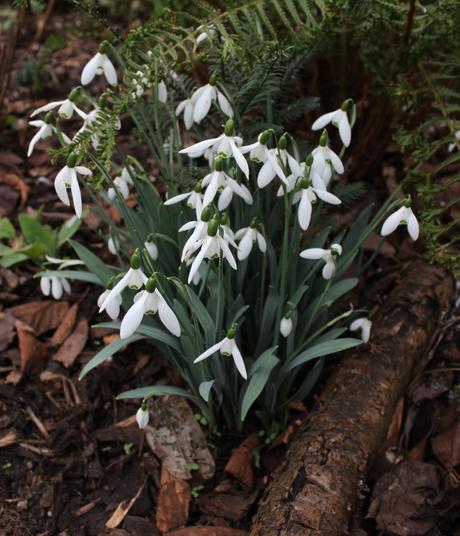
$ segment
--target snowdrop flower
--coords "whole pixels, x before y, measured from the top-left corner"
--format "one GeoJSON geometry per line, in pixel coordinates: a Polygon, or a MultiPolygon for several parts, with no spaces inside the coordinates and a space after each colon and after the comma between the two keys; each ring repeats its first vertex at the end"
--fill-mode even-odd
{"type": "Polygon", "coordinates": [[[289,312],[288,315],[283,316],[283,317],[280,322],[280,333],[281,333],[283,337],[287,338],[290,334],[292,332],[293,326],[293,322],[291,318],[289,312]]]}
{"type": "Polygon", "coordinates": [[[140,325],[145,314],[153,315],[158,312],[160,320],[163,324],[171,333],[177,337],[181,336],[181,330],[179,322],[175,314],[172,310],[156,287],[156,280],[154,276],[145,283],[145,290],[139,292],[134,298],[134,303],[123,318],[120,328],[120,338],[124,339],[132,335],[140,325]]]}
{"type": "Polygon", "coordinates": [[[246,380],[247,376],[246,368],[240,351],[234,339],[236,333],[237,325],[233,324],[231,328],[227,332],[226,337],[198,356],[194,361],[194,363],[200,362],[209,357],[218,351],[225,356],[232,356],[233,360],[238,371],[242,377],[246,380]]]}
{"type": "Polygon", "coordinates": [[[75,111],[83,120],[88,115],[75,105],[75,101],[78,95],[79,88],[74,88],[70,93],[68,98],[64,100],[52,102],[40,107],[34,111],[30,116],[33,117],[43,112],[48,112],[58,107],[58,115],[63,119],[70,119],[75,111]]]}
{"type": "Polygon", "coordinates": [[[372,326],[372,322],[366,317],[362,317],[354,320],[351,324],[349,330],[354,331],[361,330],[361,338],[365,344],[368,342],[370,337],[370,331],[372,326]]]}
{"type": "Polygon", "coordinates": [[[197,212],[200,212],[201,208],[203,205],[203,195],[201,192],[201,182],[198,182],[192,191],[177,195],[171,198],[167,199],[164,203],[164,205],[169,206],[178,203],[182,201],[187,200],[187,205],[189,208],[198,209],[197,212]]]}
{"type": "Polygon", "coordinates": [[[146,283],[147,279],[141,268],[141,259],[139,251],[136,250],[131,257],[130,262],[130,268],[118,283],[110,291],[99,307],[99,312],[106,310],[109,304],[119,296],[120,296],[127,287],[134,290],[138,290],[146,283]]]}
{"type": "Polygon", "coordinates": [[[145,243],[144,242],[144,247],[147,251],[151,259],[155,261],[158,257],[158,248],[155,242],[154,241],[154,237],[153,233],[150,233],[147,237],[145,243]]]}
{"type": "Polygon", "coordinates": [[[234,114],[231,106],[228,100],[222,92],[216,87],[216,75],[214,74],[209,78],[209,83],[195,90],[191,97],[191,101],[194,107],[193,114],[193,121],[198,124],[205,118],[209,111],[212,103],[217,100],[219,106],[222,112],[229,117],[232,118],[234,114]]]}
{"type": "Polygon", "coordinates": [[[330,249],[316,248],[311,248],[303,250],[300,254],[302,258],[314,260],[321,259],[325,262],[322,272],[322,277],[325,279],[331,279],[335,273],[336,265],[336,257],[342,253],[342,249],[341,245],[335,243],[331,245],[330,249]]]}
{"type": "Polygon", "coordinates": [[[246,186],[240,184],[224,172],[224,159],[218,155],[214,161],[214,171],[203,178],[201,186],[207,188],[203,198],[203,205],[205,206],[212,203],[219,189],[221,191],[218,203],[218,207],[219,211],[223,211],[229,206],[234,194],[238,195],[248,204],[252,204],[253,200],[251,193],[246,186]]]}
{"type": "MultiPolygon", "coordinates": [[[[313,173],[314,186],[307,176],[302,177],[299,183],[300,190],[294,195],[293,204],[298,203],[298,221],[302,230],[307,230],[310,223],[312,211],[312,205],[316,203],[318,198],[329,204],[337,205],[341,204],[341,200],[331,193],[327,191],[325,186],[318,174],[313,173]]],[[[310,169],[307,162],[307,173],[310,174],[310,169]]]]}
{"type": "Polygon", "coordinates": [[[43,275],[40,279],[40,287],[42,292],[44,296],[48,296],[51,294],[54,299],[59,300],[62,296],[64,291],[70,294],[71,292],[71,288],[69,283],[67,279],[63,277],[54,276],[48,277],[43,275]]]}
{"type": "Polygon", "coordinates": [[[235,239],[239,240],[238,251],[237,256],[240,261],[246,259],[250,254],[252,250],[254,244],[257,240],[257,242],[259,249],[262,253],[265,253],[267,249],[266,241],[263,235],[256,229],[257,223],[256,218],[254,218],[251,223],[249,227],[238,230],[235,234],[235,239]]]}
{"type": "Polygon", "coordinates": [[[104,75],[108,83],[113,86],[117,84],[117,74],[115,68],[105,52],[106,52],[108,47],[107,43],[102,43],[97,53],[87,63],[83,69],[81,76],[81,84],[85,86],[89,84],[94,79],[96,75],[104,75]]]}
{"type": "Polygon", "coordinates": [[[341,174],[344,172],[344,167],[342,162],[338,155],[333,150],[328,147],[328,136],[325,130],[321,136],[319,146],[313,150],[312,154],[313,158],[312,169],[319,174],[325,185],[327,187],[332,176],[332,169],[334,169],[336,173],[341,174]]]}
{"type": "Polygon", "coordinates": [[[249,177],[249,166],[243,155],[238,147],[242,142],[241,138],[234,136],[234,123],[232,119],[228,119],[226,123],[224,133],[218,137],[202,141],[178,152],[181,154],[186,154],[191,158],[197,158],[203,156],[207,149],[212,148],[213,153],[216,155],[221,153],[225,156],[228,157],[232,156],[238,166],[247,178],[249,177]]]}
{"type": "Polygon", "coordinates": [[[92,172],[87,168],[83,166],[75,166],[77,158],[75,154],[72,154],[68,157],[66,166],[57,174],[54,184],[56,192],[59,198],[66,206],[70,206],[70,201],[67,189],[69,187],[71,188],[72,198],[75,211],[77,216],[80,218],[82,213],[82,199],[77,174],[88,176],[92,175],[92,172]]]}
{"type": "Polygon", "coordinates": [[[419,233],[419,224],[411,208],[411,200],[410,197],[405,200],[404,205],[386,219],[382,225],[381,234],[382,236],[386,236],[392,233],[400,225],[407,225],[407,229],[410,237],[415,241],[418,239],[419,233]]]}
{"type": "MultiPolygon", "coordinates": [[[[44,140],[50,137],[55,133],[57,134],[57,129],[52,123],[54,119],[52,112],[48,112],[44,120],[34,120],[29,122],[29,124],[39,129],[35,134],[31,140],[28,149],[27,156],[30,157],[33,151],[35,146],[40,140],[44,140]]],[[[63,139],[66,144],[70,143],[71,140],[63,133],[61,133],[63,139]]]]}
{"type": "MultiPolygon", "coordinates": [[[[113,299],[109,301],[105,309],[109,317],[113,320],[117,320],[119,316],[120,312],[120,308],[122,303],[122,298],[120,294],[113,299]]],[[[107,297],[109,296],[112,286],[113,285],[109,284],[108,288],[103,292],[99,295],[97,302],[98,307],[101,307],[107,297]]]]}
{"type": "Polygon", "coordinates": [[[107,192],[110,200],[114,200],[116,197],[116,189],[124,199],[128,199],[130,194],[129,190],[129,186],[134,184],[127,169],[128,168],[123,168],[121,174],[114,179],[114,184],[116,188],[110,187],[107,192]]]}
{"type": "Polygon", "coordinates": [[[278,142],[278,147],[273,149],[268,149],[265,154],[265,161],[259,171],[257,178],[257,183],[260,188],[263,188],[270,184],[276,176],[288,187],[288,183],[286,175],[282,167],[287,168],[287,164],[293,162],[297,163],[293,157],[286,151],[287,143],[287,135],[282,135],[278,142]]]}
{"type": "Polygon", "coordinates": [[[229,244],[236,248],[237,247],[235,243],[228,235],[222,232],[223,237],[219,231],[221,231],[219,222],[214,218],[212,218],[207,226],[207,236],[199,240],[190,248],[189,253],[190,254],[199,249],[200,249],[191,266],[188,279],[188,283],[190,284],[204,259],[218,258],[222,254],[232,268],[236,270],[236,262],[229,247],[229,244]]]}
{"type": "Polygon", "coordinates": [[[201,212],[196,209],[196,220],[188,222],[180,227],[178,231],[183,232],[193,230],[192,234],[189,237],[183,247],[181,258],[181,262],[188,261],[201,242],[207,235],[208,223],[211,216],[211,207],[207,205],[201,212]]]}
{"type": "Polygon", "coordinates": [[[450,152],[454,151],[457,147],[460,140],[460,130],[457,130],[455,133],[455,142],[449,144],[448,149],[449,153],[450,152]]]}
{"type": "Polygon", "coordinates": [[[205,41],[209,39],[210,40],[215,37],[216,32],[215,28],[211,27],[206,27],[202,25],[200,25],[197,29],[197,31],[202,30],[206,30],[204,31],[203,31],[198,35],[196,39],[196,43],[194,47],[194,52],[195,52],[199,45],[205,41]]]}
{"type": "Polygon", "coordinates": [[[349,99],[344,101],[341,108],[322,115],[312,125],[312,130],[319,130],[324,128],[327,124],[331,123],[338,128],[341,140],[345,147],[349,147],[351,140],[351,128],[347,111],[353,100],[349,99]]]}
{"type": "Polygon", "coordinates": [[[147,426],[149,422],[149,413],[148,411],[145,403],[143,403],[136,413],[136,420],[138,425],[140,429],[145,429],[147,426]]]}
{"type": "Polygon", "coordinates": [[[164,81],[160,81],[157,85],[157,90],[158,98],[159,102],[163,104],[167,102],[168,94],[166,85],[164,81]]]}
{"type": "Polygon", "coordinates": [[[194,111],[194,105],[191,99],[186,99],[181,101],[177,107],[175,113],[177,118],[180,114],[183,114],[184,123],[187,130],[189,130],[193,125],[194,119],[193,121],[194,111]]]}

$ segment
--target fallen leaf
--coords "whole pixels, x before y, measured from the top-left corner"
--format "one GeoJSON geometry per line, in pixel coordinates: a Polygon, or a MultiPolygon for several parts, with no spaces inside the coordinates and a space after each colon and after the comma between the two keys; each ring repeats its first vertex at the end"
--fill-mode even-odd
{"type": "Polygon", "coordinates": [[[71,335],[64,341],[52,358],[55,361],[61,362],[67,368],[72,365],[75,360],[84,348],[88,337],[89,328],[88,323],[85,317],[80,316],[71,335]]]}
{"type": "Polygon", "coordinates": [[[97,441],[106,442],[114,442],[140,444],[140,439],[139,428],[137,424],[135,415],[133,415],[111,426],[103,428],[98,428],[94,431],[93,436],[97,441]]]}
{"type": "Polygon", "coordinates": [[[224,469],[224,472],[230,475],[251,490],[254,480],[253,467],[253,461],[252,450],[258,446],[260,442],[259,434],[254,433],[249,436],[239,447],[234,450],[224,469]]]}
{"type": "Polygon", "coordinates": [[[187,527],[170,532],[167,536],[248,536],[248,532],[242,530],[224,527],[200,526],[195,526],[193,527],[187,527]]]}
{"type": "Polygon", "coordinates": [[[62,319],[62,322],[58,326],[50,341],[50,345],[55,346],[60,346],[70,334],[74,328],[77,317],[78,311],[78,304],[73,304],[67,311],[62,319]]]}
{"type": "Polygon", "coordinates": [[[15,320],[11,314],[7,313],[0,312],[0,351],[5,350],[10,344],[13,340],[15,336],[15,328],[14,324],[15,320]]]}
{"type": "Polygon", "coordinates": [[[379,529],[385,533],[400,536],[420,536],[428,534],[435,524],[433,505],[440,496],[440,474],[434,465],[412,460],[408,460],[399,464],[392,470],[381,477],[375,485],[369,509],[368,516],[375,519],[379,529]]]}
{"type": "Polygon", "coordinates": [[[5,447],[6,447],[17,442],[18,438],[17,433],[13,430],[9,430],[5,432],[3,432],[0,436],[0,448],[5,447]]]}
{"type": "Polygon", "coordinates": [[[178,478],[185,480],[191,478],[191,466],[197,466],[198,473],[205,479],[210,479],[214,475],[215,465],[213,458],[209,450],[204,434],[187,402],[183,398],[176,396],[161,396],[152,400],[149,405],[150,423],[145,430],[145,437],[154,454],[160,459],[169,472],[178,478]]]}
{"type": "Polygon", "coordinates": [[[59,326],[68,309],[68,302],[49,300],[25,303],[5,310],[6,313],[9,313],[19,320],[33,328],[34,332],[38,336],[59,326]]]}
{"type": "Polygon", "coordinates": [[[189,484],[184,480],[175,476],[169,472],[163,464],[161,474],[159,496],[157,501],[156,518],[156,524],[158,529],[164,534],[187,523],[189,512],[189,505],[191,498],[191,492],[189,484]]]}
{"type": "Polygon", "coordinates": [[[21,366],[21,372],[39,373],[45,368],[49,358],[47,346],[36,338],[34,334],[34,330],[28,325],[16,319],[15,324],[18,337],[21,366]]]}
{"type": "Polygon", "coordinates": [[[106,523],[105,526],[110,529],[114,529],[118,527],[124,519],[136,501],[139,497],[145,485],[145,481],[144,481],[133,498],[121,502],[106,523]]]}
{"type": "Polygon", "coordinates": [[[20,176],[16,174],[9,172],[4,172],[0,174],[0,183],[4,183],[9,185],[16,189],[19,193],[21,200],[21,207],[24,207],[28,197],[29,192],[29,188],[20,176]]]}
{"type": "Polygon", "coordinates": [[[433,452],[440,462],[448,469],[450,469],[460,464],[460,419],[457,419],[457,421],[452,427],[437,435],[431,441],[433,452]]]}
{"type": "Polygon", "coordinates": [[[257,491],[248,494],[243,492],[237,493],[211,493],[200,495],[196,500],[201,512],[223,518],[235,522],[239,521],[245,517],[257,496],[257,491]]]}
{"type": "Polygon", "coordinates": [[[16,369],[10,372],[5,379],[5,383],[7,384],[16,385],[20,382],[23,376],[22,372],[16,369]]]}

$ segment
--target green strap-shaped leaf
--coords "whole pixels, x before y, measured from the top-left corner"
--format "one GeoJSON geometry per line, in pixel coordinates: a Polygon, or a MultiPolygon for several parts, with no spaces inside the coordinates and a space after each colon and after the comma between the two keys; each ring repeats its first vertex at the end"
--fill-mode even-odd
{"type": "Polygon", "coordinates": [[[318,357],[333,354],[362,344],[362,340],[353,338],[344,338],[342,339],[334,340],[320,343],[302,352],[286,366],[286,372],[287,372],[309,361],[318,357]]]}
{"type": "Polygon", "coordinates": [[[209,398],[210,392],[215,382],[215,380],[209,380],[211,381],[206,381],[201,383],[199,386],[199,393],[205,402],[208,402],[209,398]]]}
{"type": "Polygon", "coordinates": [[[188,392],[184,389],[172,386],[158,385],[153,386],[147,386],[123,392],[116,397],[117,400],[134,399],[140,399],[149,398],[153,396],[170,395],[175,395],[184,397],[195,401],[197,397],[188,392]]]}

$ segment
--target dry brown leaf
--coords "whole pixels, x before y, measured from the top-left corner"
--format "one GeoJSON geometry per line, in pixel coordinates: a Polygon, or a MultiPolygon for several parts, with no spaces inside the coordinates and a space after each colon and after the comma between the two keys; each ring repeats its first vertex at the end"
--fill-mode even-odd
{"type": "Polygon", "coordinates": [[[172,531],[173,532],[168,533],[168,536],[248,536],[248,532],[242,530],[230,528],[228,527],[196,526],[194,527],[187,527],[172,531]]]}
{"type": "Polygon", "coordinates": [[[258,434],[253,433],[237,448],[233,452],[224,469],[224,472],[230,475],[251,490],[254,480],[253,469],[253,463],[252,450],[259,445],[260,441],[258,434]]]}
{"type": "Polygon", "coordinates": [[[55,361],[61,362],[67,368],[72,365],[75,360],[84,348],[88,337],[89,328],[88,323],[85,317],[81,316],[78,319],[74,329],[70,336],[62,344],[52,358],[55,361]]]}
{"type": "Polygon", "coordinates": [[[191,492],[189,484],[184,480],[176,477],[170,473],[163,464],[161,473],[160,490],[157,504],[156,517],[156,524],[158,529],[164,534],[170,531],[186,524],[189,512],[189,505],[191,498],[191,492]]]}
{"type": "Polygon", "coordinates": [[[21,367],[21,371],[25,372],[38,373],[42,371],[45,368],[49,358],[47,346],[36,338],[34,334],[34,330],[28,325],[16,319],[15,325],[18,336],[21,367]]]}
{"type": "Polygon", "coordinates": [[[211,493],[200,495],[196,501],[202,513],[220,517],[233,522],[239,521],[245,517],[257,497],[257,490],[250,493],[239,492],[227,493],[211,493]]]}
{"type": "Polygon", "coordinates": [[[17,433],[13,430],[9,430],[1,433],[0,438],[0,448],[5,447],[6,447],[17,442],[18,438],[17,433]]]}
{"type": "Polygon", "coordinates": [[[19,193],[21,201],[21,207],[23,208],[26,204],[29,192],[29,188],[20,176],[14,173],[8,172],[2,172],[0,175],[0,183],[4,183],[9,185],[16,189],[19,193]]]}
{"type": "Polygon", "coordinates": [[[106,528],[113,529],[117,528],[119,526],[143,491],[145,485],[145,481],[144,481],[137,492],[134,497],[129,500],[123,501],[119,504],[109,519],[105,524],[106,528]]]}
{"type": "Polygon", "coordinates": [[[431,441],[434,454],[438,459],[446,468],[450,469],[460,464],[460,418],[455,422],[452,427],[437,435],[431,441]]]}
{"type": "Polygon", "coordinates": [[[61,324],[57,328],[50,341],[50,345],[55,346],[60,346],[70,334],[74,328],[77,317],[78,311],[78,304],[73,304],[67,311],[62,320],[61,324]]]}
{"type": "Polygon", "coordinates": [[[67,302],[50,300],[25,303],[8,309],[5,312],[12,314],[17,319],[30,326],[34,331],[37,336],[55,328],[60,325],[69,307],[67,302]]]}
{"type": "Polygon", "coordinates": [[[11,314],[7,313],[0,312],[0,351],[5,350],[10,344],[14,338],[15,334],[15,329],[14,325],[15,319],[11,314]]]}
{"type": "Polygon", "coordinates": [[[181,479],[191,479],[190,464],[197,464],[199,474],[205,479],[211,479],[215,470],[215,464],[207,444],[204,434],[187,402],[183,398],[176,396],[162,396],[152,400],[149,405],[150,423],[145,430],[145,436],[148,443],[155,454],[172,474],[181,479]]]}

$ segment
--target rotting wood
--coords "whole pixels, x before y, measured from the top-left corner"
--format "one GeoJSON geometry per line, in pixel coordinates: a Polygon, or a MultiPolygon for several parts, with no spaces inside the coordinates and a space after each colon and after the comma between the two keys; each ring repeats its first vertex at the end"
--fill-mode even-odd
{"type": "Polygon", "coordinates": [[[417,262],[411,265],[375,316],[373,333],[370,344],[362,346],[347,355],[329,381],[321,397],[318,408],[302,426],[265,492],[253,521],[251,536],[341,536],[346,534],[350,517],[365,479],[367,465],[385,437],[395,406],[409,383],[420,358],[428,348],[441,316],[447,309],[454,293],[453,279],[445,270],[437,266],[417,262]]]}

